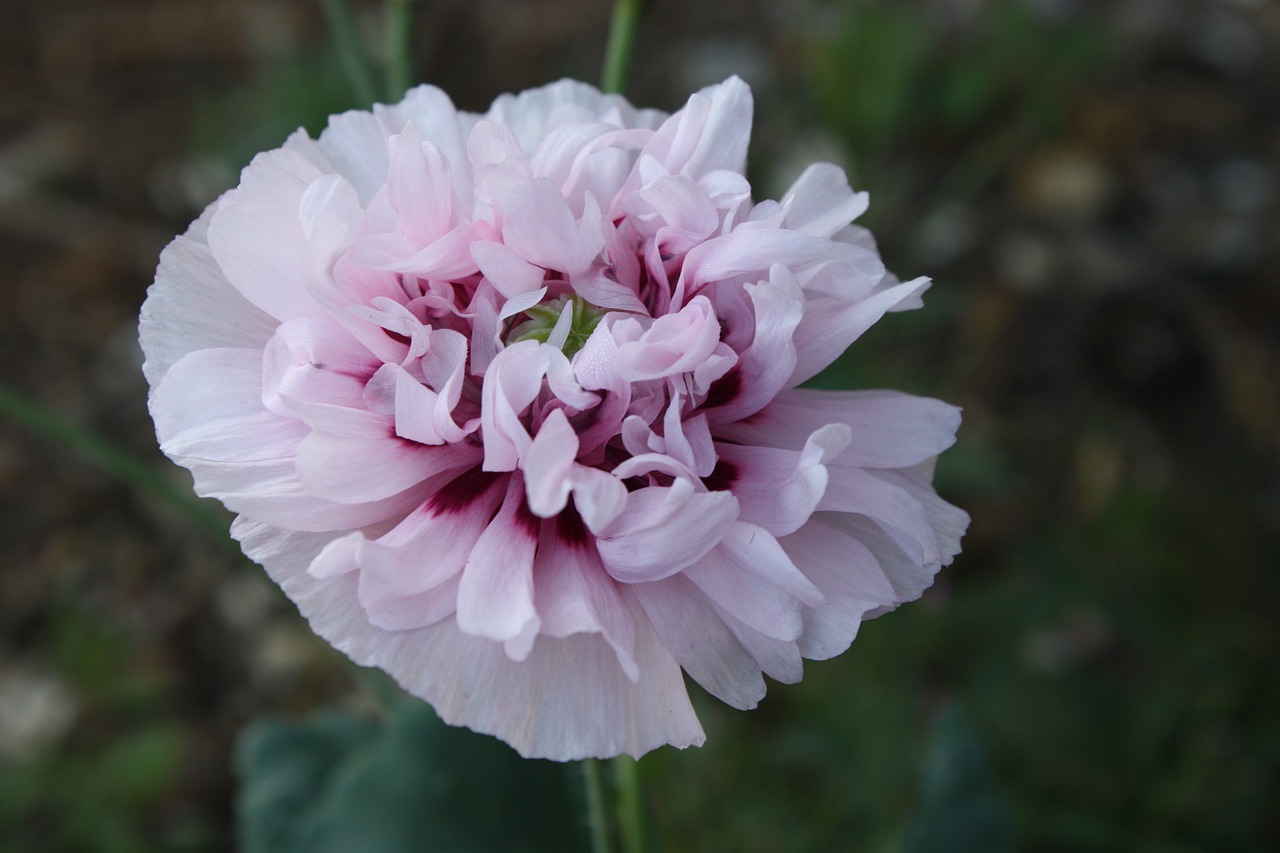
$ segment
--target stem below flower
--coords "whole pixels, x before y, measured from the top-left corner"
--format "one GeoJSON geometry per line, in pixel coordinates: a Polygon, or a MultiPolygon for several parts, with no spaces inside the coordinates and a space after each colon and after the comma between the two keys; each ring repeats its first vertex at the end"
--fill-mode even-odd
{"type": "Polygon", "coordinates": [[[605,53],[601,87],[604,92],[622,94],[625,89],[629,65],[640,15],[641,0],[616,0],[614,8],[609,37],[605,53]]]}
{"type": "Polygon", "coordinates": [[[623,853],[644,853],[643,829],[638,764],[636,760],[626,755],[621,755],[613,760],[614,778],[617,794],[617,812],[621,836],[623,853]]]}
{"type": "Polygon", "coordinates": [[[588,824],[590,833],[592,853],[614,853],[607,812],[605,806],[605,795],[598,760],[588,758],[581,761],[588,812],[588,824]]]}

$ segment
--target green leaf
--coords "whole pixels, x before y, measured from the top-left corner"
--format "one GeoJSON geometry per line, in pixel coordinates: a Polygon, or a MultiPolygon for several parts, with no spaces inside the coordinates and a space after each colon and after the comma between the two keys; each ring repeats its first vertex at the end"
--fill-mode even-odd
{"type": "Polygon", "coordinates": [[[984,748],[957,710],[952,708],[943,713],[937,724],[933,745],[926,764],[923,801],[909,829],[903,849],[907,853],[968,853],[1001,853],[1012,849],[1010,826],[1006,804],[996,787],[988,767],[984,748]]]}
{"type": "Polygon", "coordinates": [[[257,723],[242,736],[237,753],[237,768],[243,782],[236,809],[241,846],[245,853],[325,853],[356,850],[378,853],[487,850],[520,851],[581,849],[584,840],[583,827],[564,766],[550,762],[522,759],[498,740],[443,725],[425,703],[405,701],[378,724],[347,713],[332,712],[302,722],[272,721],[257,723]]]}

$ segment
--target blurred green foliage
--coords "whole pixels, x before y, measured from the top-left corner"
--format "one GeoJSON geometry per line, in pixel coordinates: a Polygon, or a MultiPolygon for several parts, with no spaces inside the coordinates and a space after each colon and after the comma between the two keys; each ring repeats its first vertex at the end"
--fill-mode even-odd
{"type": "Polygon", "coordinates": [[[101,853],[138,853],[160,849],[168,851],[202,849],[209,835],[200,827],[175,824],[157,834],[164,839],[159,846],[151,820],[158,804],[172,797],[189,749],[188,733],[173,719],[165,716],[165,686],[150,669],[137,666],[137,650],[125,633],[98,621],[70,600],[53,607],[50,643],[54,663],[83,708],[75,736],[66,743],[36,756],[36,760],[0,764],[0,834],[5,850],[32,851],[92,850],[101,853]]]}
{"type": "Polygon", "coordinates": [[[585,846],[585,825],[579,803],[569,782],[576,768],[547,761],[525,760],[497,740],[442,724],[426,704],[408,698],[395,703],[384,720],[376,722],[349,713],[329,712],[301,722],[278,720],[257,722],[242,736],[235,761],[242,785],[236,806],[241,849],[246,853],[342,853],[357,850],[375,853],[507,851],[575,850],[585,846]]]}
{"type": "MultiPolygon", "coordinates": [[[[1025,0],[997,0],[982,6],[976,25],[948,32],[915,3],[888,3],[875,0],[838,0],[825,4],[834,21],[817,37],[806,40],[803,48],[805,80],[821,123],[843,136],[852,154],[851,183],[871,191],[878,204],[903,195],[902,173],[894,164],[894,148],[908,137],[968,143],[960,158],[942,157],[949,165],[946,175],[929,190],[931,204],[969,195],[1019,146],[1062,129],[1074,89],[1106,65],[1111,47],[1103,31],[1086,20],[1045,21],[1025,0]]],[[[882,213],[874,204],[867,218],[873,224],[882,213]]]]}

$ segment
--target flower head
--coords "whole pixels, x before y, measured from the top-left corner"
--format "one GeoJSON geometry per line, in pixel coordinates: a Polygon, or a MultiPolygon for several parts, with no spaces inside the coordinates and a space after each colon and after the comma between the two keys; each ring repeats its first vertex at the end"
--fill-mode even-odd
{"type": "Polygon", "coordinates": [[[887,274],[868,232],[850,224],[868,204],[835,165],[812,165],[780,201],[755,202],[743,173],[753,105],[748,87],[736,78],[697,93],[673,116],[641,109],[570,80],[498,99],[484,116],[459,112],[437,88],[415,88],[401,104],[335,116],[317,140],[299,132],[246,167],[241,180],[165,251],[140,320],[151,407],[163,451],[193,474],[197,490],[238,513],[231,533],[290,595],[316,631],[359,663],[381,667],[451,722],[499,736],[527,755],[566,759],[702,743],[681,670],[729,705],[752,708],[766,692],[762,673],[785,683],[800,680],[802,658],[830,658],[848,647],[861,621],[918,596],[957,551],[968,516],[939,499],[930,486],[934,457],[953,442],[959,411],[941,402],[890,392],[826,392],[799,388],[888,311],[917,307],[926,279],[902,282],[887,274]]]}

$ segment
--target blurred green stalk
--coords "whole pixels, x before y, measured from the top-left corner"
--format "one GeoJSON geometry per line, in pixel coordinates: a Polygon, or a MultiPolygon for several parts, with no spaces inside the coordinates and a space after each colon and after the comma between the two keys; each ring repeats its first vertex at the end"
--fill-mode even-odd
{"type": "Polygon", "coordinates": [[[580,761],[587,804],[587,814],[592,853],[612,853],[613,847],[607,811],[605,805],[605,794],[598,760],[589,758],[580,761]]]}
{"type": "Polygon", "coordinates": [[[412,83],[411,39],[412,35],[412,0],[388,0],[386,40],[386,94],[389,103],[401,100],[412,83]]]}
{"type": "Polygon", "coordinates": [[[68,421],[7,386],[0,385],[0,413],[43,437],[64,445],[115,477],[142,491],[150,493],[180,511],[199,527],[238,552],[228,534],[227,521],[186,490],[176,487],[146,463],[136,458],[109,441],[68,421]]]}
{"type": "Polygon", "coordinates": [[[617,810],[623,853],[643,853],[644,849],[638,762],[627,755],[620,755],[612,760],[615,785],[617,792],[617,810]]]}
{"type": "Polygon", "coordinates": [[[360,44],[360,39],[345,0],[319,0],[320,4],[333,37],[340,61],[360,107],[366,108],[374,102],[377,96],[371,65],[360,44]]]}
{"type": "Polygon", "coordinates": [[[605,93],[624,94],[641,8],[642,0],[616,0],[613,12],[612,21],[604,58],[601,87],[605,93]]]}

